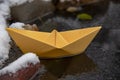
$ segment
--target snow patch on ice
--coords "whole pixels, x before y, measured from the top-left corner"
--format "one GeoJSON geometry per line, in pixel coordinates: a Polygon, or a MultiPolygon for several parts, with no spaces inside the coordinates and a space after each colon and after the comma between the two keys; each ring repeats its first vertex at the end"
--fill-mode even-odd
{"type": "Polygon", "coordinates": [[[15,73],[19,70],[23,68],[29,67],[28,66],[28,64],[33,64],[34,65],[38,63],[40,63],[39,59],[35,54],[31,53],[28,53],[24,55],[12,63],[10,64],[6,67],[1,70],[0,71],[0,75],[3,75],[9,73],[7,74],[15,73]]]}

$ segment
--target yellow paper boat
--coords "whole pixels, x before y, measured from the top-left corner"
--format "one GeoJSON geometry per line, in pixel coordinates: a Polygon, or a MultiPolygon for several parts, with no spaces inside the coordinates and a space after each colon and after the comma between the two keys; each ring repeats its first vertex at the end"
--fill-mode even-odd
{"type": "Polygon", "coordinates": [[[99,25],[98,27],[86,28],[82,29],[72,30],[67,31],[59,32],[55,30],[54,29],[51,33],[47,32],[42,32],[26,30],[22,30],[13,28],[7,28],[7,30],[10,35],[15,42],[18,46],[23,52],[23,53],[32,52],[36,53],[39,57],[44,58],[55,58],[71,56],[79,54],[85,51],[85,50],[88,46],[90,43],[94,38],[101,28],[99,25]]]}

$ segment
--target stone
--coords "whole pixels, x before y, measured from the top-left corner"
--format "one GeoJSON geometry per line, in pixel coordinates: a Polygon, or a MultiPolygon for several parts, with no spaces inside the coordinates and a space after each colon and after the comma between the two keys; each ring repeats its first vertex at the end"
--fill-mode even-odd
{"type": "Polygon", "coordinates": [[[34,0],[34,1],[30,3],[26,3],[19,6],[12,7],[11,10],[11,14],[14,19],[18,21],[25,22],[32,20],[38,17],[42,16],[47,13],[53,11],[54,11],[54,7],[52,3],[53,2],[41,0],[34,0]]]}
{"type": "Polygon", "coordinates": [[[28,80],[32,78],[33,75],[34,77],[34,75],[38,70],[40,66],[40,63],[38,63],[34,65],[33,64],[29,64],[29,66],[25,68],[23,68],[19,70],[15,73],[8,73],[1,75],[0,76],[0,80],[28,80]]]}

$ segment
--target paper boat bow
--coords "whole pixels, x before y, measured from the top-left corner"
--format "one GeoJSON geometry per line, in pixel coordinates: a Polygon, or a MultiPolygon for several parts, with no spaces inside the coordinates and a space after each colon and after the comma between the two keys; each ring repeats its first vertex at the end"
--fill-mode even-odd
{"type": "Polygon", "coordinates": [[[73,30],[61,32],[59,32],[55,30],[54,29],[51,33],[45,32],[41,32],[35,31],[23,30],[12,28],[7,28],[7,30],[12,38],[18,46],[23,52],[23,53],[32,52],[36,53],[36,54],[42,58],[54,58],[70,56],[76,55],[81,53],[85,51],[85,50],[96,35],[99,31],[102,28],[100,27],[91,27],[93,28],[88,28],[73,30]]]}

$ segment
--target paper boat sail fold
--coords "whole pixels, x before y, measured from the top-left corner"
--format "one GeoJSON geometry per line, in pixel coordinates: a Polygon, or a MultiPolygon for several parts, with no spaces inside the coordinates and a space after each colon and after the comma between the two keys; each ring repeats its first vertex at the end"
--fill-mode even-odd
{"type": "Polygon", "coordinates": [[[10,35],[15,42],[18,46],[23,52],[23,53],[32,52],[36,53],[39,57],[44,58],[53,58],[64,57],[76,55],[81,53],[85,51],[85,50],[97,34],[100,30],[101,28],[99,25],[98,27],[94,27],[81,29],[65,31],[63,32],[59,32],[55,30],[54,29],[51,33],[47,32],[42,32],[26,30],[22,30],[13,28],[7,28],[7,30],[10,35]]]}

